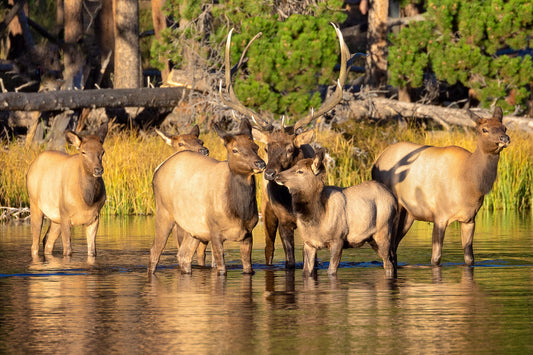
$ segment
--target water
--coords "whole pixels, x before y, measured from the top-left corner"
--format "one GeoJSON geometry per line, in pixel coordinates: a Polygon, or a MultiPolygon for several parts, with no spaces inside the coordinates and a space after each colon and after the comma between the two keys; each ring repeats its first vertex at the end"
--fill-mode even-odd
{"type": "Polygon", "coordinates": [[[345,250],[336,279],[326,276],[328,251],[321,251],[318,256],[323,263],[316,279],[303,279],[301,273],[301,243],[297,242],[298,269],[292,273],[283,269],[283,252],[280,244],[276,250],[274,267],[264,267],[263,236],[261,229],[255,230],[253,256],[255,276],[243,275],[238,243],[225,243],[228,276],[220,277],[209,268],[194,267],[192,275],[182,275],[177,268],[176,248],[170,240],[161,259],[156,277],[148,278],[146,271],[154,227],[152,217],[107,218],[102,221],[97,239],[98,256],[94,259],[86,257],[86,243],[82,228],[75,228],[72,245],[74,252],[71,258],[62,258],[60,238],[52,257],[33,261],[30,256],[31,237],[29,224],[0,226],[0,353],[71,354],[110,353],[280,354],[285,353],[421,354],[442,353],[533,353],[533,227],[531,214],[507,214],[499,213],[479,215],[474,244],[476,266],[464,267],[458,226],[452,225],[447,232],[443,254],[443,267],[430,268],[431,244],[431,224],[417,223],[401,243],[398,257],[401,267],[396,281],[386,281],[379,259],[370,248],[345,250]]]}

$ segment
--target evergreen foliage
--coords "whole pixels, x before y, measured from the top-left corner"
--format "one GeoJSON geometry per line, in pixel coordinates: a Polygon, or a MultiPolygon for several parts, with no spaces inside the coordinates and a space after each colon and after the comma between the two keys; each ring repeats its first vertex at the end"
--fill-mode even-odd
{"type": "Polygon", "coordinates": [[[230,28],[234,27],[237,33],[232,37],[232,64],[236,63],[245,46],[252,37],[259,32],[264,33],[248,50],[248,59],[245,76],[241,71],[235,81],[235,91],[242,103],[255,110],[268,112],[278,115],[300,116],[312,107],[319,107],[322,100],[319,90],[321,85],[332,85],[338,74],[333,71],[339,56],[338,42],[334,30],[329,22],[342,23],[347,16],[341,10],[344,1],[338,0],[321,1],[315,8],[305,10],[313,15],[292,14],[284,21],[280,21],[273,5],[273,1],[252,1],[234,0],[220,1],[216,6],[205,0],[169,0],[167,4],[167,13],[177,24],[165,32],[163,41],[155,44],[152,50],[153,58],[166,58],[171,60],[175,67],[185,67],[189,64],[211,66],[221,69],[224,47],[224,40],[230,28]],[[185,52],[193,50],[197,55],[195,63],[188,63],[185,52]],[[199,26],[200,22],[206,23],[208,15],[211,20],[207,25],[199,26]]]}
{"type": "Polygon", "coordinates": [[[389,65],[390,83],[394,86],[422,87],[425,74],[433,73],[437,79],[452,84],[460,83],[471,90],[486,108],[494,102],[508,110],[514,110],[514,105],[523,105],[531,94],[533,79],[533,67],[531,55],[523,50],[528,48],[533,34],[533,4],[527,0],[498,0],[484,1],[428,0],[427,5],[426,21],[413,23],[391,37],[392,44],[389,48],[389,65]]]}

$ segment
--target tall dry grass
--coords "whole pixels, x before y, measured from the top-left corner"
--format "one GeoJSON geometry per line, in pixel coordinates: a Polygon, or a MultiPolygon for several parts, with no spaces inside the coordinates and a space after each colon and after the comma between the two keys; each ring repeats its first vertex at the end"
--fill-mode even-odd
{"type": "MultiPolygon", "coordinates": [[[[104,178],[108,197],[101,214],[114,215],[151,214],[155,211],[151,184],[153,173],[157,166],[173,153],[172,148],[168,146],[155,134],[139,134],[134,132],[111,130],[104,144],[106,152],[104,159],[104,178]]],[[[327,149],[331,158],[328,165],[328,184],[340,186],[350,186],[369,179],[372,163],[380,152],[390,144],[404,140],[433,145],[457,145],[472,151],[476,148],[476,136],[469,131],[456,130],[451,132],[439,132],[414,129],[400,129],[396,126],[380,127],[362,123],[357,126],[356,132],[342,134],[334,131],[317,131],[317,142],[327,149]]],[[[531,136],[524,133],[510,131],[511,145],[501,153],[498,176],[492,192],[486,196],[483,209],[500,209],[513,210],[531,208],[533,204],[533,145],[531,136]]],[[[12,142],[3,142],[0,157],[0,206],[28,207],[28,200],[25,185],[25,175],[30,163],[40,151],[26,148],[21,140],[12,142]]],[[[225,160],[226,152],[221,139],[211,132],[201,136],[210,151],[210,156],[220,160],[225,160]]],[[[262,157],[266,155],[262,146],[259,153],[262,157]]],[[[259,190],[262,184],[258,183],[259,190]]]]}

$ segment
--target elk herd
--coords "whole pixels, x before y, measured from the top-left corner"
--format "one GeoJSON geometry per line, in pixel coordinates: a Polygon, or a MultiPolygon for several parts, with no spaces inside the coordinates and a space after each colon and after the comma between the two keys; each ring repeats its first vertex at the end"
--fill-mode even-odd
{"type": "MultiPolygon", "coordinates": [[[[313,121],[333,109],[342,98],[342,88],[347,75],[347,65],[350,54],[339,29],[334,26],[340,44],[341,66],[335,91],[319,109],[300,119],[292,126],[279,125],[242,104],[234,93],[232,77],[241,66],[248,47],[260,34],[256,35],[245,48],[238,63],[232,68],[230,64],[231,30],[228,36],[225,53],[225,70],[226,92],[219,88],[222,103],[244,116],[236,132],[227,132],[216,123],[212,125],[227,150],[227,160],[219,161],[209,157],[209,151],[199,138],[199,126],[194,126],[190,133],[171,137],[156,131],[176,151],[156,168],[152,181],[155,204],[155,233],[148,263],[148,274],[155,273],[162,252],[171,233],[178,246],[178,262],[182,272],[190,273],[194,253],[199,265],[205,265],[206,245],[211,245],[213,265],[221,275],[226,274],[223,245],[225,241],[239,241],[244,273],[252,273],[252,232],[259,220],[255,175],[262,174],[262,196],[260,209],[265,231],[265,264],[273,265],[275,239],[278,233],[285,253],[285,268],[295,269],[295,229],[303,242],[303,276],[315,275],[317,250],[327,248],[331,251],[327,275],[336,275],[343,249],[369,244],[382,260],[387,279],[397,276],[397,247],[415,220],[433,222],[431,264],[440,265],[445,230],[451,222],[460,222],[465,264],[473,266],[474,258],[472,247],[476,215],[496,179],[499,153],[511,142],[502,121],[503,111],[497,106],[492,118],[481,118],[472,113],[478,135],[477,149],[472,153],[457,146],[438,147],[402,142],[387,147],[377,158],[372,168],[372,180],[350,187],[326,186],[325,180],[324,148],[314,148],[314,129],[306,129],[313,121]],[[260,158],[257,140],[265,145],[266,159],[260,158]]],[[[99,214],[106,198],[102,162],[107,125],[103,125],[94,135],[81,136],[71,131],[66,132],[66,140],[80,151],[76,155],[46,150],[32,162],[27,173],[27,188],[30,202],[32,237],[31,256],[38,256],[43,217],[47,217],[52,223],[42,241],[45,254],[51,254],[56,239],[61,235],[64,255],[71,255],[70,228],[76,225],[86,225],[88,256],[96,256],[95,238],[99,222],[99,214]]]]}

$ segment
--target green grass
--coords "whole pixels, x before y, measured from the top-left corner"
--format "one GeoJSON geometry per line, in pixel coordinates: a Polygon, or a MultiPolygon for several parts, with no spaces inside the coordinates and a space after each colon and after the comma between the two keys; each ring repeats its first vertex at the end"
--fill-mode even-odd
{"type": "MultiPolygon", "coordinates": [[[[143,135],[128,131],[111,130],[104,145],[106,152],[104,159],[104,177],[107,193],[107,201],[102,211],[105,215],[141,215],[154,214],[154,205],[151,183],[154,169],[172,153],[172,149],[168,146],[155,134],[143,135]]],[[[326,147],[332,160],[328,166],[328,184],[340,186],[350,186],[369,179],[372,164],[377,155],[388,145],[403,140],[440,146],[454,144],[470,150],[475,150],[476,138],[470,131],[456,130],[449,132],[426,131],[417,129],[400,129],[396,126],[381,127],[363,123],[358,125],[353,134],[330,131],[317,131],[317,142],[326,147]]],[[[491,193],[486,196],[483,209],[492,210],[511,210],[530,209],[533,205],[533,145],[531,136],[521,132],[509,132],[512,144],[501,153],[498,177],[491,193]]],[[[10,207],[28,207],[28,199],[25,186],[25,175],[30,163],[43,148],[36,150],[25,148],[23,141],[3,142],[0,157],[0,205],[10,207]]],[[[222,141],[214,132],[201,135],[213,158],[224,160],[226,156],[222,141]]],[[[260,148],[260,155],[265,156],[264,150],[260,148]]]]}

